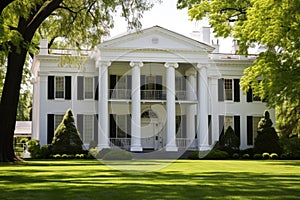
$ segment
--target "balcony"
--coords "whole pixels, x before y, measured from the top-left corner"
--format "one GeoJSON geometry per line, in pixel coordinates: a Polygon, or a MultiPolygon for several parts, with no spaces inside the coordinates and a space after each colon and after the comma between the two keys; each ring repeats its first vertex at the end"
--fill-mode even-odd
{"type": "MultiPolygon", "coordinates": [[[[166,100],[166,91],[164,90],[141,90],[141,100],[166,100]]],[[[131,99],[131,89],[110,89],[109,92],[109,98],[115,100],[119,99],[120,100],[127,100],[131,99]]],[[[183,101],[196,101],[197,99],[197,95],[193,92],[185,91],[181,90],[183,91],[176,91],[176,100],[183,101]]]]}

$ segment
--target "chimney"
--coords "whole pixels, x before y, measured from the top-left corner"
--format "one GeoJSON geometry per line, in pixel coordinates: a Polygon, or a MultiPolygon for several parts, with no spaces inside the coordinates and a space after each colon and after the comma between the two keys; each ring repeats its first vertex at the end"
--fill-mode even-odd
{"type": "Polygon", "coordinates": [[[217,39],[215,44],[214,40],[212,40],[212,46],[216,49],[211,53],[219,53],[219,46],[220,48],[219,44],[219,40],[217,39]]]}
{"type": "Polygon", "coordinates": [[[233,41],[232,50],[231,54],[232,52],[232,54],[236,54],[239,49],[238,43],[236,39],[234,39],[233,41]]]}
{"type": "Polygon", "coordinates": [[[207,44],[210,45],[210,29],[212,28],[208,27],[202,27],[202,39],[201,37],[202,41],[203,42],[207,44]]]}
{"type": "Polygon", "coordinates": [[[48,53],[48,43],[47,39],[40,39],[40,43],[39,48],[40,48],[39,53],[39,55],[47,55],[48,53]]]}

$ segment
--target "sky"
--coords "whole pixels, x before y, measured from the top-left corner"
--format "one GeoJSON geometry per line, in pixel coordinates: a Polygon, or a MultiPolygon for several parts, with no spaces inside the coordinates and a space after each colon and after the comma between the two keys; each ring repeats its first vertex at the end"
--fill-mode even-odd
{"type": "MultiPolygon", "coordinates": [[[[194,31],[200,31],[201,27],[208,26],[207,19],[199,22],[189,20],[188,11],[187,9],[177,10],[176,5],[177,0],[164,0],[161,4],[157,3],[150,11],[145,12],[141,21],[143,29],[158,25],[162,27],[181,34],[186,36],[191,37],[191,33],[194,31]]],[[[124,19],[119,18],[121,17],[115,17],[115,28],[111,30],[110,37],[114,37],[118,35],[123,34],[127,31],[127,24],[124,19]]],[[[232,44],[230,39],[225,39],[219,38],[220,52],[225,53],[230,53],[232,44]]]]}

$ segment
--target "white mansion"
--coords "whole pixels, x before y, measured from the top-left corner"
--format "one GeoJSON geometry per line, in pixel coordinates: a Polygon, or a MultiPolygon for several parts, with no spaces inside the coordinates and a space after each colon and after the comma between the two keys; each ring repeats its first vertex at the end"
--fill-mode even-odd
{"type": "MultiPolygon", "coordinates": [[[[94,52],[79,53],[68,50],[52,50],[47,48],[47,41],[41,40],[39,55],[35,56],[32,68],[33,80],[33,138],[40,140],[41,145],[51,143],[55,130],[67,109],[71,108],[83,143],[87,146],[93,141],[97,142],[99,149],[105,148],[118,147],[132,151],[139,152],[147,149],[173,151],[181,149],[192,149],[207,150],[212,148],[221,133],[231,126],[240,140],[240,149],[252,147],[257,128],[257,124],[267,106],[250,92],[243,94],[239,83],[244,69],[254,61],[254,56],[245,57],[237,55],[221,54],[216,52],[215,48],[209,44],[209,35],[203,35],[207,39],[203,43],[155,25],[138,33],[131,33],[106,41],[99,45],[94,52]]],[[[276,113],[272,109],[270,113],[273,121],[276,113]]]]}

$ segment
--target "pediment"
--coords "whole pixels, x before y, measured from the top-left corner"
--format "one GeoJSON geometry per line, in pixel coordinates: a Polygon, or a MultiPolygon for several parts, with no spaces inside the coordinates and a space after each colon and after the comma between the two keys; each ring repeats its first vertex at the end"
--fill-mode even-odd
{"type": "Polygon", "coordinates": [[[110,49],[159,49],[170,50],[193,51],[201,51],[209,53],[213,51],[214,47],[208,45],[198,41],[177,33],[164,28],[157,26],[155,26],[150,28],[142,30],[138,32],[131,33],[121,36],[105,41],[97,47],[101,50],[110,49]]]}

